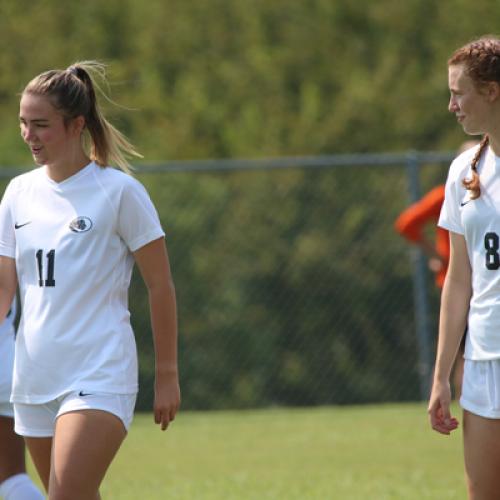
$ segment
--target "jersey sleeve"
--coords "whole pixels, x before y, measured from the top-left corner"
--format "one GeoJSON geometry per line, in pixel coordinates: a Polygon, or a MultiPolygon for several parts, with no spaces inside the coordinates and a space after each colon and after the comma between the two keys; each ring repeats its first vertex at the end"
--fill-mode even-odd
{"type": "Polygon", "coordinates": [[[14,226],[15,222],[12,218],[12,204],[13,192],[12,183],[9,183],[6,189],[0,204],[0,255],[12,258],[15,258],[16,246],[16,242],[14,226]]]}
{"type": "Polygon", "coordinates": [[[466,176],[463,170],[456,161],[451,165],[445,188],[445,197],[438,223],[439,227],[458,234],[464,234],[464,230],[460,213],[460,202],[467,196],[465,187],[462,184],[462,179],[466,176]]]}
{"type": "Polygon", "coordinates": [[[126,183],[122,192],[118,217],[118,232],[131,252],[134,252],[143,246],[150,242],[165,236],[165,234],[161,226],[158,214],[146,190],[142,184],[136,180],[131,178],[129,182],[126,183]]]}
{"type": "Polygon", "coordinates": [[[400,214],[395,223],[395,230],[407,239],[413,242],[421,241],[424,228],[428,223],[436,224],[439,217],[444,198],[445,187],[441,185],[434,188],[425,195],[418,201],[410,206],[400,214]]]}

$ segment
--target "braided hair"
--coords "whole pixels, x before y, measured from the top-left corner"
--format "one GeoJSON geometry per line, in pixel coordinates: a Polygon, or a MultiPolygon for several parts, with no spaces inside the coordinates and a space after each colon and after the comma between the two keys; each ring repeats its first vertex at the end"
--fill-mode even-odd
{"type": "Polygon", "coordinates": [[[486,134],[481,141],[478,149],[471,163],[472,175],[472,179],[463,179],[462,183],[465,188],[470,191],[470,199],[477,199],[480,195],[481,192],[480,189],[479,175],[477,169],[478,164],[483,152],[487,147],[489,143],[489,138],[486,134]]]}

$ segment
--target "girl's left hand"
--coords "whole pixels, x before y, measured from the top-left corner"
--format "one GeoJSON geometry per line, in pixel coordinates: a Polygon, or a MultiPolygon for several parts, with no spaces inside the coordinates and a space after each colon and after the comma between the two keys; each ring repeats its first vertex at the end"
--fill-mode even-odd
{"type": "Polygon", "coordinates": [[[177,373],[172,375],[162,376],[157,376],[155,382],[154,420],[156,424],[160,424],[162,431],[166,430],[169,424],[173,421],[180,406],[181,397],[180,396],[180,388],[177,373]]]}

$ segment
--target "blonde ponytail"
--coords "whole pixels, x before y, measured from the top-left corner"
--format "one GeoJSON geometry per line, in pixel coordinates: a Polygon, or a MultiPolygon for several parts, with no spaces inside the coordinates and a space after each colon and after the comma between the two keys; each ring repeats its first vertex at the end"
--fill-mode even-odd
{"type": "Polygon", "coordinates": [[[53,70],[40,74],[27,85],[23,93],[29,93],[39,95],[47,95],[51,100],[53,104],[63,115],[66,122],[81,115],[85,118],[86,128],[83,145],[87,150],[89,157],[99,165],[103,167],[113,164],[129,174],[133,168],[129,162],[129,158],[143,158],[124,135],[106,119],[100,109],[96,94],[96,88],[105,99],[114,104],[98,83],[98,79],[107,85],[105,65],[97,61],[81,61],[73,64],[65,70],[53,70]]]}

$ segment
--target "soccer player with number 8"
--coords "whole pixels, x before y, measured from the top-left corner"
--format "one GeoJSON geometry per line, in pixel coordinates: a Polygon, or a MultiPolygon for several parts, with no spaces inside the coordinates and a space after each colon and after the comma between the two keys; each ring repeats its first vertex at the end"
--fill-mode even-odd
{"type": "Polygon", "coordinates": [[[453,113],[467,134],[484,136],[479,146],[460,155],[451,164],[445,190],[445,198],[438,225],[450,232],[450,261],[442,292],[438,346],[433,383],[428,410],[432,428],[441,434],[449,434],[458,427],[458,421],[450,413],[450,373],[466,324],[468,328],[466,339],[464,373],[460,403],[463,409],[464,457],[469,499],[497,499],[500,491],[500,356],[500,99],[500,39],[493,36],[486,36],[469,43],[455,51],[448,62],[448,81],[450,93],[449,111],[453,113]]]}

